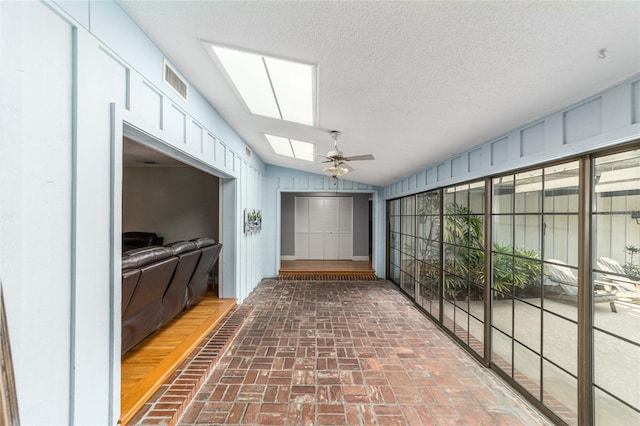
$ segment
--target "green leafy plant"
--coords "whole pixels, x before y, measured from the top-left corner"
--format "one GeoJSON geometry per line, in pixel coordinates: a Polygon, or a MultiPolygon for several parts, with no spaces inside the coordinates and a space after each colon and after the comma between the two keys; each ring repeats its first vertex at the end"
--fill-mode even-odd
{"type": "MultiPolygon", "coordinates": [[[[482,294],[478,294],[478,286],[469,286],[470,282],[483,287],[487,281],[488,273],[485,269],[484,234],[484,223],[482,218],[465,207],[454,204],[448,207],[443,231],[445,243],[451,244],[445,256],[445,271],[452,273],[445,277],[445,295],[450,298],[457,299],[464,297],[482,298],[482,294]]],[[[537,251],[493,243],[493,289],[500,292],[494,293],[496,298],[515,292],[521,295],[535,294],[540,284],[541,270],[540,255],[537,251]]]]}

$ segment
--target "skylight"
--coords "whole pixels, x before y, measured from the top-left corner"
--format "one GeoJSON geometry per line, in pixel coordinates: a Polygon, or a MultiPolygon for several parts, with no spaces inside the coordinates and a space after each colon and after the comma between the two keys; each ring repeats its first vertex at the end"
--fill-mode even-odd
{"type": "Polygon", "coordinates": [[[251,113],[313,126],[315,122],[314,115],[314,87],[316,67],[312,65],[294,62],[251,53],[219,46],[211,45],[212,49],[227,73],[251,113]]]}
{"type": "Polygon", "coordinates": [[[276,154],[293,158],[309,161],[314,161],[314,145],[310,143],[287,138],[265,134],[267,140],[276,154]]]}

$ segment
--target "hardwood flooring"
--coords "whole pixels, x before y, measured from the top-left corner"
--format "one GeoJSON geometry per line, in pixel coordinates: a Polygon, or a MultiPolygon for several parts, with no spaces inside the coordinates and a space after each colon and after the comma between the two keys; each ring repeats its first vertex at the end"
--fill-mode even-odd
{"type": "Polygon", "coordinates": [[[199,303],[177,317],[163,329],[157,331],[122,357],[121,365],[121,424],[126,424],[142,406],[178,367],[198,344],[236,305],[236,299],[218,299],[213,293],[209,293],[199,303]]]}
{"type": "Polygon", "coordinates": [[[372,268],[371,261],[328,260],[298,260],[292,261],[282,260],[279,275],[306,273],[304,274],[333,274],[338,273],[361,274],[374,274],[375,272],[372,268]]]}

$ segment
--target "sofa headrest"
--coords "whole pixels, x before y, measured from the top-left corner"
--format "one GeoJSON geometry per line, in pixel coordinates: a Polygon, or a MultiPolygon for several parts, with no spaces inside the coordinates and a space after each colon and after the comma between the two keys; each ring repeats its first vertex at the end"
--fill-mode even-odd
{"type": "Polygon", "coordinates": [[[136,268],[168,258],[172,256],[172,250],[164,247],[147,247],[139,249],[131,250],[122,256],[122,270],[136,268]]]}
{"type": "Polygon", "coordinates": [[[171,250],[175,256],[193,251],[197,249],[196,243],[192,241],[179,241],[173,243],[167,244],[165,247],[171,250]]]}
{"type": "Polygon", "coordinates": [[[130,231],[122,233],[123,244],[131,244],[138,243],[142,244],[143,243],[148,245],[152,245],[156,244],[157,238],[157,234],[149,232],[130,231]]]}
{"type": "Polygon", "coordinates": [[[200,238],[192,239],[191,241],[195,243],[197,248],[201,248],[216,245],[216,241],[214,239],[206,237],[202,237],[200,238]]]}

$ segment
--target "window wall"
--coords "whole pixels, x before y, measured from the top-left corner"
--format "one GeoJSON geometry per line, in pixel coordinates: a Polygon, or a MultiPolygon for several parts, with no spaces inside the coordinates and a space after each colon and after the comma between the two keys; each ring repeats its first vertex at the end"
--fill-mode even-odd
{"type": "Polygon", "coordinates": [[[593,386],[595,417],[597,424],[640,424],[640,295],[638,291],[640,282],[640,148],[633,151],[597,157],[593,162],[593,206],[592,221],[593,225],[592,290],[594,294],[593,304],[593,351],[594,357],[593,386]],[[598,302],[601,297],[615,298],[616,312],[612,312],[606,305],[598,302]]]}
{"type": "Polygon", "coordinates": [[[444,255],[443,264],[444,285],[443,298],[443,325],[451,331],[471,349],[482,356],[484,345],[484,285],[485,281],[484,230],[485,226],[484,205],[485,186],[484,181],[445,188],[443,194],[443,251],[444,255]]]}
{"type": "Polygon", "coordinates": [[[578,285],[577,265],[578,257],[578,162],[571,162],[499,177],[493,179],[492,219],[493,239],[492,249],[493,303],[491,328],[492,332],[492,363],[544,405],[552,407],[566,423],[575,423],[577,416],[577,317],[578,285]]]}
{"type": "Polygon", "coordinates": [[[640,424],[640,148],[636,145],[630,150],[589,155],[577,159],[514,172],[479,181],[442,188],[389,201],[390,245],[390,278],[436,321],[465,345],[473,355],[490,363],[491,367],[537,404],[547,415],[559,424],[640,424]],[[485,326],[485,312],[490,312],[491,322],[485,326]]]}
{"type": "Polygon", "coordinates": [[[427,312],[435,318],[439,320],[440,306],[440,279],[442,272],[440,260],[441,256],[440,197],[440,190],[417,194],[416,199],[417,208],[416,217],[416,236],[417,264],[416,279],[418,287],[416,294],[416,302],[427,312]]]}
{"type": "Polygon", "coordinates": [[[387,202],[388,233],[387,249],[388,255],[388,264],[389,278],[396,283],[400,283],[400,251],[401,229],[400,225],[401,221],[400,210],[400,199],[398,199],[387,202]]]}

